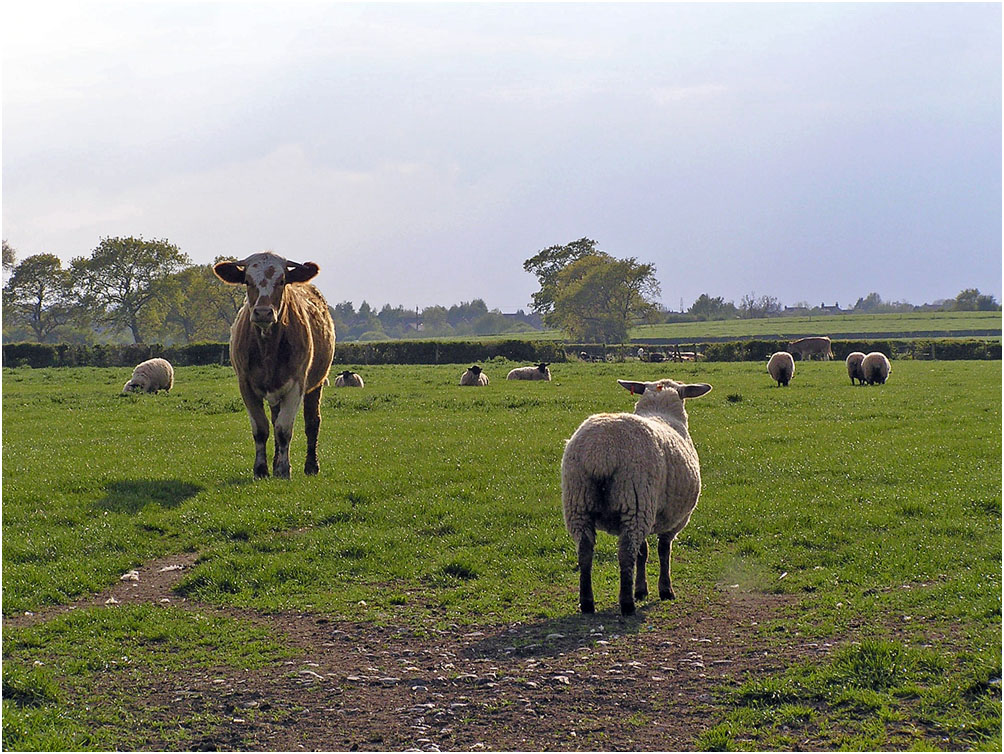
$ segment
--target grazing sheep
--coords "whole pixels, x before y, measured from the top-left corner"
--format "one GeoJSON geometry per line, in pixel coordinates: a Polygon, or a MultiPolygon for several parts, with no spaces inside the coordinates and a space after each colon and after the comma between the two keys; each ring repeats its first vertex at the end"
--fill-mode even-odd
{"type": "Polygon", "coordinates": [[[172,390],[174,371],[172,365],[166,360],[162,358],[154,358],[141,363],[134,368],[131,378],[123,387],[123,393],[136,392],[151,392],[155,393],[162,389],[168,391],[172,390]]]}
{"type": "Polygon", "coordinates": [[[360,375],[350,370],[345,370],[338,375],[335,379],[334,385],[336,388],[341,387],[364,387],[364,382],[360,375]]]}
{"type": "Polygon", "coordinates": [[[487,374],[483,372],[481,367],[473,364],[462,376],[460,382],[460,386],[485,386],[489,384],[489,379],[487,374]]]}
{"type": "Polygon", "coordinates": [[[685,384],[666,379],[655,382],[617,381],[623,388],[641,396],[633,413],[601,413],[586,418],[566,444],[561,465],[562,502],[566,528],[576,544],[580,577],[579,601],[582,613],[595,612],[591,575],[596,528],[618,536],[618,558],[620,569],[619,607],[623,615],[634,614],[636,600],[649,594],[645,570],[648,554],[647,535],[658,533],[659,568],[659,599],[675,598],[670,576],[671,545],[677,534],[686,526],[697,503],[700,491],[699,458],[689,435],[684,400],[701,396],[713,389],[707,384],[685,384]]]}
{"type": "Polygon", "coordinates": [[[865,385],[865,378],[862,363],[865,358],[865,354],[861,352],[852,352],[846,358],[845,362],[849,376],[853,385],[857,378],[858,384],[865,385]]]}
{"type": "Polygon", "coordinates": [[[882,352],[871,352],[864,357],[861,367],[864,380],[870,385],[876,384],[885,384],[891,371],[891,366],[887,357],[882,352]]]}
{"type": "Polygon", "coordinates": [[[549,369],[549,363],[541,363],[535,366],[531,366],[515,368],[509,372],[506,379],[513,380],[550,381],[551,377],[549,369]]]}
{"type": "Polygon", "coordinates": [[[790,353],[784,351],[774,352],[770,358],[767,365],[767,371],[771,378],[778,382],[778,386],[788,386],[794,374],[794,359],[790,353]]]}

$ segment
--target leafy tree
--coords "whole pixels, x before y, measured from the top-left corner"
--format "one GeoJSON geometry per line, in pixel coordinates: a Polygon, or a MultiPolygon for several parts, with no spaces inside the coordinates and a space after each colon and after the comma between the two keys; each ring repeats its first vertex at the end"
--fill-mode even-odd
{"type": "Polygon", "coordinates": [[[177,246],[166,241],[147,241],[140,237],[103,238],[89,258],[79,257],[72,261],[73,278],[78,288],[80,302],[92,310],[98,320],[111,326],[129,330],[135,343],[143,343],[141,326],[143,313],[163,290],[161,284],[166,277],[180,270],[191,261],[177,246]]]}
{"type": "Polygon", "coordinates": [[[551,311],[544,316],[546,324],[562,328],[571,339],[586,342],[625,342],[630,324],[655,312],[656,308],[650,299],[659,294],[659,286],[654,276],[654,265],[640,263],[634,258],[620,260],[602,252],[579,257],[557,272],[553,287],[551,311]]]}
{"type": "Polygon", "coordinates": [[[726,302],[723,297],[711,297],[706,293],[702,293],[687,311],[688,313],[696,316],[700,319],[709,320],[724,319],[736,316],[737,312],[736,306],[731,301],[726,302]]]}
{"type": "MultiPolygon", "coordinates": [[[[62,267],[61,259],[51,254],[37,254],[26,258],[14,267],[10,278],[3,289],[3,301],[4,317],[29,327],[38,342],[45,342],[63,325],[69,321],[71,314],[71,294],[70,273],[62,267]]],[[[4,241],[5,266],[7,261],[7,247],[4,241]]]]}
{"type": "Polygon", "coordinates": [[[229,339],[229,329],[246,296],[243,287],[222,284],[212,271],[212,265],[200,265],[186,268],[165,278],[159,283],[157,292],[144,314],[142,323],[147,331],[157,331],[161,340],[182,339],[186,342],[217,341],[229,339]]]}
{"type": "Polygon", "coordinates": [[[5,271],[11,271],[14,269],[16,262],[16,253],[13,247],[8,244],[7,240],[3,239],[2,242],[2,269],[5,271]]]}
{"type": "Polygon", "coordinates": [[[992,295],[981,294],[978,288],[962,290],[955,298],[953,308],[958,311],[991,311],[1000,309],[1000,306],[992,295]]]}
{"type": "Polygon", "coordinates": [[[557,293],[559,273],[574,262],[586,256],[601,254],[596,248],[598,242],[585,237],[567,244],[551,246],[540,251],[534,256],[524,262],[523,269],[537,276],[541,289],[532,295],[531,309],[542,316],[553,312],[557,293]]]}

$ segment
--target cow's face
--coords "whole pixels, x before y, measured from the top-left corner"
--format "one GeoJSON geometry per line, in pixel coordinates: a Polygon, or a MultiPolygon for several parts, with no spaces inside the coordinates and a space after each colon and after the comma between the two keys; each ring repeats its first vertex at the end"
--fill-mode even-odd
{"type": "Polygon", "coordinates": [[[265,333],[279,320],[282,310],[284,289],[287,284],[303,283],[313,278],[318,272],[318,266],[312,262],[301,264],[289,261],[272,253],[264,252],[249,257],[241,262],[221,262],[214,266],[214,272],[222,281],[234,284],[243,284],[247,286],[247,298],[251,323],[265,333]]]}

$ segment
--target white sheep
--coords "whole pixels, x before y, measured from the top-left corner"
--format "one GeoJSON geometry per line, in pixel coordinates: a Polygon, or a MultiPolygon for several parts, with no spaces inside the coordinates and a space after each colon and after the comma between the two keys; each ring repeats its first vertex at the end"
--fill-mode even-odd
{"type": "Polygon", "coordinates": [[[789,353],[784,351],[774,352],[770,358],[767,365],[767,371],[771,378],[778,382],[778,386],[788,386],[794,375],[794,369],[795,369],[793,356],[789,353]]]}
{"type": "Polygon", "coordinates": [[[888,358],[882,352],[871,352],[864,357],[861,367],[864,380],[870,385],[876,384],[885,384],[891,371],[891,366],[888,358]]]}
{"type": "Polygon", "coordinates": [[[350,370],[345,370],[338,375],[335,379],[334,384],[335,388],[342,387],[364,387],[364,382],[360,375],[350,370]]]}
{"type": "Polygon", "coordinates": [[[618,559],[620,567],[620,608],[623,615],[634,614],[636,600],[649,594],[645,570],[648,554],[647,535],[658,533],[659,568],[659,599],[675,598],[670,576],[671,545],[677,534],[686,526],[697,503],[700,491],[699,457],[690,438],[684,400],[701,396],[713,389],[709,384],[685,384],[666,379],[655,382],[633,382],[618,380],[619,385],[640,396],[634,413],[603,413],[590,416],[580,425],[566,445],[561,464],[562,503],[566,528],[576,543],[580,578],[579,602],[582,613],[595,612],[591,575],[596,528],[618,536],[618,559]]]}
{"type": "Polygon", "coordinates": [[[153,358],[139,364],[134,369],[131,377],[122,390],[123,394],[131,392],[156,392],[162,389],[168,391],[172,390],[174,371],[172,365],[166,360],[162,358],[153,358]]]}
{"type": "Polygon", "coordinates": [[[490,382],[487,374],[483,372],[481,367],[473,364],[462,376],[460,382],[460,386],[486,386],[490,382]]]}
{"type": "Polygon", "coordinates": [[[551,381],[551,375],[549,369],[549,363],[541,363],[535,366],[530,366],[515,368],[508,373],[506,380],[512,380],[551,381]]]}
{"type": "Polygon", "coordinates": [[[849,354],[845,360],[847,371],[853,386],[856,378],[859,384],[864,384],[865,380],[862,363],[865,358],[865,353],[855,351],[849,354]]]}

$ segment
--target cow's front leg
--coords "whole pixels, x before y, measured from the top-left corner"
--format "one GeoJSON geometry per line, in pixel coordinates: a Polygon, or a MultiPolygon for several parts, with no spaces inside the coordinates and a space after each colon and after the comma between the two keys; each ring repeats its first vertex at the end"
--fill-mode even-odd
{"type": "Polygon", "coordinates": [[[266,451],[266,445],[269,435],[269,423],[265,413],[262,398],[253,394],[248,390],[241,389],[241,394],[245,403],[251,425],[252,433],[255,446],[255,459],[253,469],[254,479],[268,478],[268,471],[266,451]]]}
{"type": "Polygon", "coordinates": [[[303,397],[298,387],[295,385],[280,396],[277,403],[272,403],[273,419],[275,434],[275,444],[273,462],[273,475],[278,478],[290,479],[290,471],[289,448],[292,437],[294,421],[303,397]]]}

